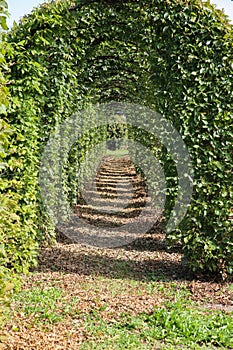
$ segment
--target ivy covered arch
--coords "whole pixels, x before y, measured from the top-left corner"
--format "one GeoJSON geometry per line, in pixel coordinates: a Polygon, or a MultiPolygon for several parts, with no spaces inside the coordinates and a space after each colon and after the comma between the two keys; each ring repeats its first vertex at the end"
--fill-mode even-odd
{"type": "MultiPolygon", "coordinates": [[[[7,176],[15,179],[20,185],[10,191],[16,191],[22,208],[18,216],[23,228],[15,240],[5,241],[9,251],[12,245],[17,246],[17,254],[11,257],[12,264],[24,263],[31,264],[37,242],[45,237],[51,237],[53,230],[45,220],[39,194],[38,175],[41,152],[55,126],[67,118],[78,108],[82,108],[88,103],[96,104],[112,101],[139,103],[163,114],[173,125],[182,137],[189,150],[195,174],[193,198],[188,213],[176,232],[170,235],[171,240],[181,240],[187,255],[190,267],[217,272],[224,276],[233,274],[233,230],[229,218],[232,207],[232,162],[233,42],[232,27],[225,16],[208,2],[193,0],[112,1],[108,0],[96,1],[84,0],[76,3],[64,0],[46,3],[21,20],[20,24],[12,29],[8,39],[13,49],[9,57],[12,100],[11,110],[8,117],[17,132],[11,147],[17,147],[15,156],[19,161],[19,166],[9,169],[7,176]]],[[[176,180],[176,173],[168,154],[163,153],[169,187],[168,195],[173,199],[176,180]]],[[[143,143],[145,138],[142,133],[138,138],[143,143]]]]}

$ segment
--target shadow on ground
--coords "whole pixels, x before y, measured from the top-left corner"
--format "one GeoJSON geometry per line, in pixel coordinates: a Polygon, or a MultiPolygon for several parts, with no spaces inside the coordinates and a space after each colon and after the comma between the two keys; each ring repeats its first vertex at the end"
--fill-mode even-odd
{"type": "Polygon", "coordinates": [[[50,248],[42,248],[39,260],[39,264],[37,271],[43,272],[52,271],[57,271],[69,274],[75,274],[95,276],[102,276],[110,278],[131,279],[145,281],[160,281],[183,280],[189,280],[193,278],[184,264],[182,264],[182,252],[180,246],[174,249],[168,250],[166,243],[161,240],[161,234],[158,238],[146,237],[135,241],[130,244],[123,247],[111,249],[107,248],[98,248],[71,243],[58,243],[54,246],[50,248]]]}

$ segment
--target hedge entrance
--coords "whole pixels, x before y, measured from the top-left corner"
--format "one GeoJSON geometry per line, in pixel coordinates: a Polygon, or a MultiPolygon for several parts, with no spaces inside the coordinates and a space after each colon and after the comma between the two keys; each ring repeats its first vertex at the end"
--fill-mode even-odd
{"type": "MultiPolygon", "coordinates": [[[[33,262],[38,242],[54,236],[54,224],[46,219],[47,215],[43,208],[38,181],[41,155],[52,132],[70,116],[90,104],[95,105],[112,101],[139,104],[159,113],[176,129],[189,151],[194,171],[194,186],[191,204],[183,221],[168,237],[171,241],[181,241],[191,268],[215,271],[225,277],[233,273],[232,224],[229,217],[232,207],[232,141],[233,33],[226,17],[207,2],[175,0],[127,1],[92,1],[84,0],[75,4],[71,1],[54,1],[37,8],[10,32],[8,40],[13,49],[7,60],[10,64],[11,91],[13,99],[8,119],[16,131],[12,141],[12,148],[16,150],[11,159],[17,159],[17,165],[9,169],[7,176],[12,179],[10,191],[17,196],[21,208],[17,214],[17,221],[5,226],[5,241],[8,251],[13,251],[10,264],[17,267],[28,266],[33,262]],[[16,225],[13,239],[9,240],[12,225],[16,225]]],[[[165,148],[148,132],[128,127],[131,137],[156,153],[158,149],[160,161],[164,168],[167,185],[167,200],[166,215],[170,214],[177,195],[177,174],[174,160],[165,148]]],[[[72,202],[72,172],[75,164],[81,163],[89,149],[106,137],[106,130],[97,130],[93,124],[92,132],[86,134],[72,150],[66,170],[67,178],[66,186],[67,194],[72,202]]],[[[85,119],[80,121],[85,128],[85,119]]]]}

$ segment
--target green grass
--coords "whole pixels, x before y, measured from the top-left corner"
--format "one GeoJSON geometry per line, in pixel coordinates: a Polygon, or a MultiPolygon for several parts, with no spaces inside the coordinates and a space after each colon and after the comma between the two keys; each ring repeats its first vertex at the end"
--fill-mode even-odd
{"type": "Polygon", "coordinates": [[[110,150],[108,148],[106,154],[110,156],[112,156],[116,158],[120,158],[124,156],[128,155],[128,150],[126,149],[122,149],[110,150]]]}
{"type": "Polygon", "coordinates": [[[213,349],[217,348],[226,349],[232,349],[233,345],[233,341],[232,337],[233,331],[233,322],[232,315],[221,312],[201,310],[200,308],[189,305],[185,305],[182,301],[168,304],[163,307],[154,310],[153,315],[143,314],[136,317],[126,316],[122,316],[122,321],[118,322],[107,323],[95,316],[87,318],[86,323],[86,327],[87,333],[92,335],[93,339],[83,344],[79,349],[174,349],[178,348],[197,349],[213,349]],[[154,346],[159,343],[158,347],[154,346]]]}
{"type": "Polygon", "coordinates": [[[233,283],[228,286],[229,291],[233,291],[233,283]]]}
{"type": "Polygon", "coordinates": [[[78,303],[78,299],[73,297],[71,302],[64,299],[64,293],[62,289],[54,287],[50,287],[43,289],[36,287],[28,291],[22,291],[18,293],[13,296],[14,308],[16,312],[19,312],[26,316],[30,316],[30,320],[35,324],[41,324],[62,322],[68,315],[72,315],[74,312],[74,308],[78,303]]]}
{"type": "MultiPolygon", "coordinates": [[[[40,285],[28,290],[21,290],[13,296],[14,311],[16,316],[19,313],[24,315],[28,321],[27,327],[34,325],[38,326],[57,323],[70,322],[75,328],[75,322],[79,319],[88,336],[86,341],[80,345],[80,349],[176,349],[233,349],[233,313],[228,313],[221,311],[211,311],[203,308],[197,303],[191,300],[189,291],[186,285],[178,284],[174,282],[146,282],[113,280],[101,277],[97,278],[94,286],[88,283],[83,283],[82,290],[90,290],[90,297],[101,297],[102,293],[107,293],[113,296],[122,293],[134,293],[135,297],[145,290],[151,295],[161,294],[166,300],[150,314],[142,313],[134,317],[128,312],[108,319],[104,318],[105,312],[108,306],[107,302],[99,308],[94,306],[90,313],[79,309],[79,301],[77,297],[68,295],[62,289],[51,285],[43,289],[40,285]],[[92,296],[91,291],[98,294],[92,296]]],[[[14,330],[18,330],[17,325],[14,330]]]]}
{"type": "MultiPolygon", "coordinates": [[[[126,278],[123,280],[117,277],[113,278],[108,278],[101,276],[95,276],[95,283],[93,286],[93,282],[88,281],[88,282],[85,281],[80,285],[82,289],[87,291],[90,290],[94,291],[100,294],[107,292],[109,294],[113,297],[118,295],[122,293],[133,293],[136,295],[140,295],[146,293],[150,295],[156,294],[156,295],[160,294],[164,296],[167,300],[172,301],[177,297],[181,298],[183,296],[184,300],[190,296],[190,292],[186,285],[179,284],[175,282],[157,281],[151,280],[150,282],[146,281],[132,280],[134,279],[126,278]]],[[[121,267],[123,265],[118,265],[121,267]]]]}

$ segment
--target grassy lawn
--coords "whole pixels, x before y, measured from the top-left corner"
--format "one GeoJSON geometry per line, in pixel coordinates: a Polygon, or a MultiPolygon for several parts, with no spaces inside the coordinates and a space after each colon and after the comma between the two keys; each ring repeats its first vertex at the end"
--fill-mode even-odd
{"type": "Polygon", "coordinates": [[[190,292],[186,285],[173,282],[145,282],[129,280],[111,279],[100,277],[82,282],[71,291],[64,289],[57,279],[50,284],[41,283],[35,274],[36,283],[30,288],[19,292],[14,295],[12,301],[13,306],[8,318],[13,320],[12,331],[15,335],[21,330],[17,319],[19,315],[26,329],[36,329],[46,333],[52,328],[60,324],[65,329],[68,324],[73,330],[82,329],[85,340],[79,345],[78,349],[208,349],[233,349],[233,322],[232,313],[221,311],[215,311],[202,307],[200,303],[193,301],[190,297],[190,292]],[[145,295],[148,299],[155,296],[160,302],[149,312],[139,312],[135,314],[130,311],[130,303],[125,309],[121,310],[118,297],[123,298],[133,294],[134,302],[140,302],[141,296],[145,295]],[[92,302],[90,309],[85,306],[83,295],[87,295],[92,302]],[[108,299],[111,303],[116,299],[116,305],[109,307],[108,299]],[[84,293],[80,296],[80,290],[84,293]]]}

